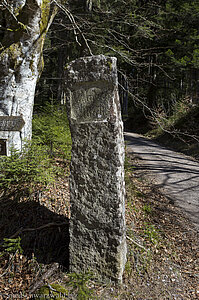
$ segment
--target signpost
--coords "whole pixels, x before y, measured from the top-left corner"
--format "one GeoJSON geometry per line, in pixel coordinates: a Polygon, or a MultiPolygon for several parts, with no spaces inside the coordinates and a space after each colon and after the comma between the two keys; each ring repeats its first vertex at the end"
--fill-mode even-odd
{"type": "Polygon", "coordinates": [[[0,116],[0,155],[9,155],[10,153],[10,147],[13,146],[19,149],[22,147],[16,147],[17,144],[21,145],[20,133],[25,124],[24,119],[21,117],[23,116],[0,116]],[[13,136],[16,136],[16,141],[15,143],[11,142],[13,136]]]}
{"type": "Polygon", "coordinates": [[[25,123],[22,117],[20,116],[0,116],[0,131],[21,131],[25,123]]]}

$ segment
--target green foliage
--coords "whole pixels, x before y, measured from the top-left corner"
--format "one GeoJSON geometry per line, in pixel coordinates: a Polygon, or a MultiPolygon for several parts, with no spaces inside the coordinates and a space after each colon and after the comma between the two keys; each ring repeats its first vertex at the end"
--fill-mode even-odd
{"type": "Polygon", "coordinates": [[[152,213],[152,209],[150,205],[151,204],[145,204],[143,207],[143,211],[144,211],[146,215],[148,215],[152,213]]]}
{"type": "MultiPolygon", "coordinates": [[[[198,29],[199,6],[198,1],[172,0],[164,1],[108,0],[92,1],[92,11],[85,10],[85,1],[76,1],[68,0],[67,8],[73,16],[77,26],[81,29],[81,33],[74,31],[74,25],[70,21],[67,15],[62,11],[58,13],[46,39],[45,51],[47,67],[38,86],[40,86],[36,103],[45,103],[51,101],[55,103],[60,102],[63,88],[61,79],[64,73],[64,67],[68,62],[81,56],[90,55],[90,50],[94,55],[101,54],[116,56],[119,70],[119,74],[124,74],[128,82],[129,99],[128,114],[132,119],[132,123],[129,122],[129,129],[134,130],[133,126],[140,128],[137,120],[144,116],[156,117],[154,112],[164,112],[166,117],[173,113],[173,104],[188,95],[198,98],[199,57],[198,42],[199,38],[198,29]]],[[[47,133],[45,137],[53,155],[56,155],[57,149],[54,149],[54,145],[58,146],[55,132],[54,136],[50,128],[48,132],[40,128],[47,133]]]]}
{"type": "Polygon", "coordinates": [[[23,253],[23,251],[21,247],[21,238],[19,237],[14,239],[8,238],[4,238],[4,241],[2,245],[0,246],[4,249],[3,252],[0,253],[0,256],[2,256],[7,253],[12,254],[16,253],[17,252],[21,254],[23,253]]]}
{"type": "Polygon", "coordinates": [[[170,117],[166,118],[159,118],[159,124],[160,126],[151,131],[150,135],[157,139],[160,143],[165,145],[178,151],[194,157],[199,160],[198,142],[199,132],[199,125],[198,121],[199,117],[199,105],[192,105],[189,100],[189,98],[185,98],[180,101],[174,105],[173,109],[173,113],[170,117]]]}
{"type": "Polygon", "coordinates": [[[158,230],[156,229],[154,225],[145,223],[144,234],[147,239],[154,245],[157,246],[159,241],[160,237],[158,230]]]}
{"type": "Polygon", "coordinates": [[[193,52],[193,55],[192,62],[195,68],[199,68],[199,49],[195,49],[193,52]]]}
{"type": "Polygon", "coordinates": [[[4,190],[17,191],[18,194],[24,190],[25,190],[30,192],[36,184],[46,185],[54,180],[55,175],[60,170],[52,162],[52,155],[60,156],[70,160],[71,144],[71,138],[66,113],[64,110],[49,106],[41,114],[36,116],[33,121],[33,138],[32,142],[28,141],[24,143],[23,149],[21,152],[14,149],[11,150],[11,156],[4,156],[0,158],[0,189],[4,190]]]}
{"type": "Polygon", "coordinates": [[[172,50],[170,49],[168,49],[165,53],[167,56],[172,57],[174,56],[174,54],[172,50]]]}
{"type": "Polygon", "coordinates": [[[172,106],[172,110],[173,112],[171,116],[167,117],[167,118],[162,115],[161,114],[158,120],[159,124],[161,124],[161,128],[159,127],[152,131],[150,132],[153,134],[158,135],[162,134],[163,130],[168,130],[172,131],[175,128],[176,124],[182,121],[184,124],[187,113],[191,110],[191,106],[189,102],[184,99],[182,100],[177,102],[172,106]]]}
{"type": "Polygon", "coordinates": [[[0,162],[0,171],[1,169],[0,178],[0,188],[5,190],[11,188],[17,189],[19,191],[24,188],[30,189],[33,185],[38,183],[47,184],[53,180],[53,168],[46,149],[43,145],[39,145],[33,142],[26,142],[23,148],[22,152],[14,149],[11,152],[11,156],[5,157],[1,157],[0,162]]]}
{"type": "Polygon", "coordinates": [[[72,287],[72,291],[76,291],[77,293],[77,300],[85,300],[92,299],[93,290],[88,287],[87,285],[89,281],[93,276],[90,272],[85,272],[87,273],[73,273],[69,274],[70,279],[69,286],[70,286],[72,287]]]}
{"type": "Polygon", "coordinates": [[[49,154],[52,156],[61,156],[65,158],[70,160],[71,146],[71,139],[70,132],[67,115],[65,106],[61,107],[61,106],[46,105],[48,106],[44,107],[40,113],[35,115],[33,119],[33,139],[39,144],[47,146],[49,154]]]}

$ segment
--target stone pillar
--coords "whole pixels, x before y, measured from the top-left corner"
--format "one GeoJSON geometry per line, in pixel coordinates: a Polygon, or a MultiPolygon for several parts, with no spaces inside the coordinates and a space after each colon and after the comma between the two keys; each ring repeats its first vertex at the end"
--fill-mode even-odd
{"type": "Polygon", "coordinates": [[[70,271],[79,273],[89,270],[97,274],[103,279],[109,279],[121,282],[126,259],[125,218],[125,205],[124,168],[124,153],[123,124],[121,118],[120,105],[118,93],[118,85],[116,59],[99,55],[100,56],[84,57],[72,62],[66,67],[65,78],[65,88],[68,100],[68,112],[71,130],[72,140],[72,150],[70,184],[71,204],[70,237],[70,244],[69,248],[70,258],[70,271]]]}

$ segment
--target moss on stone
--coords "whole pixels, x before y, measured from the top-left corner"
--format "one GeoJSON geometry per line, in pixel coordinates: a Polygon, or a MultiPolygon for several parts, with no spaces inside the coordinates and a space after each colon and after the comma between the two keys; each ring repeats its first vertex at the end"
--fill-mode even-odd
{"type": "Polygon", "coordinates": [[[55,284],[51,284],[50,287],[47,285],[46,285],[42,287],[36,292],[35,299],[39,299],[42,300],[47,299],[51,300],[55,299],[59,300],[67,298],[68,292],[69,291],[62,286],[54,283],[55,284]]]}

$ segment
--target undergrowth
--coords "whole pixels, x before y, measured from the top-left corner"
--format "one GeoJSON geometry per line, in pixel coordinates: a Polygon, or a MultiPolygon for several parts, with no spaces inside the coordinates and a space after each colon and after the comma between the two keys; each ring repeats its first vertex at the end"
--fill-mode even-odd
{"type": "Polygon", "coordinates": [[[21,152],[12,148],[10,156],[2,156],[0,159],[0,191],[17,190],[19,192],[25,189],[31,191],[37,184],[41,184],[45,186],[54,181],[56,174],[60,173],[58,166],[54,163],[53,158],[63,159],[69,161],[70,161],[71,146],[71,140],[69,127],[65,108],[59,107],[48,106],[33,118],[33,137],[32,141],[24,141],[24,146],[21,152]]]}
{"type": "Polygon", "coordinates": [[[30,191],[37,183],[47,184],[53,180],[53,167],[49,156],[47,153],[45,146],[39,145],[34,142],[26,142],[22,151],[23,152],[13,149],[11,152],[11,156],[5,157],[7,156],[1,157],[0,162],[0,167],[1,171],[0,176],[0,189],[5,190],[21,190],[27,187],[30,191]]]}
{"type": "Polygon", "coordinates": [[[164,114],[160,114],[155,123],[153,129],[147,133],[148,136],[153,138],[157,141],[164,145],[169,147],[175,150],[189,155],[199,159],[198,143],[199,141],[199,125],[198,121],[199,115],[199,105],[194,105],[187,100],[189,99],[184,99],[175,104],[173,110],[173,114],[169,116],[164,114]]]}

